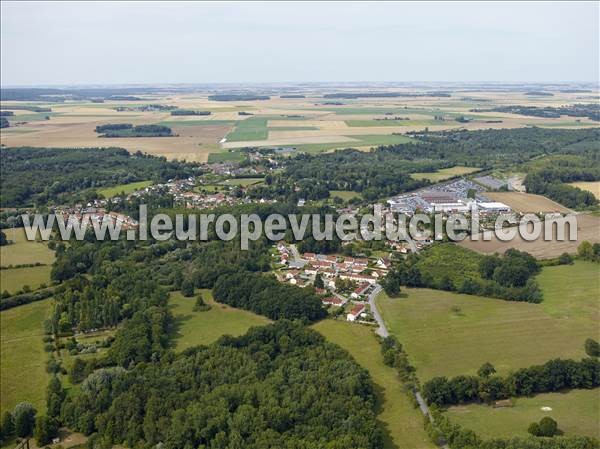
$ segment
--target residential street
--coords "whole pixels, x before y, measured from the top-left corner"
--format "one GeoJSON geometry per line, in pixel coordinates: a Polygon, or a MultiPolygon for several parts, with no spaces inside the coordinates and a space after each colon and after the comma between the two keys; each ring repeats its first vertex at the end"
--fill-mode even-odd
{"type": "Polygon", "coordinates": [[[389,333],[384,322],[382,317],[377,307],[375,299],[377,295],[382,291],[382,287],[377,284],[374,290],[370,294],[368,299],[371,310],[372,313],[379,326],[376,332],[379,335],[384,338],[388,337],[389,333]]]}

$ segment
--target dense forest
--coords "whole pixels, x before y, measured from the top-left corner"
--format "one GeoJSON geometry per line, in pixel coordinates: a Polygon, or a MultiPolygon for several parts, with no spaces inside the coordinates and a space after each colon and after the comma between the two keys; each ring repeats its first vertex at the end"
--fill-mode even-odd
{"type": "Polygon", "coordinates": [[[600,180],[600,140],[594,148],[582,150],[575,154],[550,156],[537,160],[525,165],[528,172],[524,182],[528,192],[544,195],[570,208],[585,208],[597,205],[599,200],[590,192],[564,183],[580,181],[595,181],[600,180]]]}
{"type": "Polygon", "coordinates": [[[52,148],[4,148],[0,149],[0,194],[3,207],[29,206],[33,204],[45,205],[53,203],[60,204],[77,199],[92,198],[98,196],[93,189],[144,180],[163,181],[170,179],[187,177],[200,172],[198,166],[176,161],[168,161],[163,157],[155,157],[139,153],[131,154],[124,149],[112,148],[64,149],[52,148]]]}
{"type": "Polygon", "coordinates": [[[172,356],[151,364],[138,364],[127,370],[118,367],[101,369],[88,376],[82,384],[78,395],[67,398],[62,407],[61,420],[70,427],[91,436],[89,444],[92,448],[109,447],[113,444],[124,444],[130,447],[153,447],[159,442],[163,448],[195,448],[280,449],[291,448],[374,449],[382,447],[382,437],[375,420],[374,410],[375,404],[373,387],[367,373],[354,362],[345,351],[325,341],[323,337],[298,323],[282,321],[268,326],[251,329],[246,335],[237,338],[223,337],[211,346],[191,348],[178,356],[172,356]]]}
{"type": "Polygon", "coordinates": [[[561,391],[568,389],[592,389],[600,386],[600,359],[589,357],[580,361],[555,359],[542,364],[516,370],[505,377],[494,375],[495,371],[492,365],[482,367],[478,376],[459,376],[449,379],[445,377],[436,377],[423,384],[423,395],[429,404],[444,406],[480,401],[492,403],[497,400],[513,397],[530,396],[534,394],[561,391]]]}
{"type": "Polygon", "coordinates": [[[108,124],[104,125],[96,126],[95,132],[99,133],[101,137],[113,138],[120,137],[169,137],[173,136],[171,128],[163,125],[152,124],[146,125],[116,124],[108,124]]]}
{"type": "Polygon", "coordinates": [[[171,111],[171,115],[174,116],[207,116],[211,115],[211,111],[201,111],[195,110],[181,109],[178,109],[171,111]]]}
{"type": "MultiPolygon", "coordinates": [[[[588,168],[585,176],[571,176],[571,180],[588,180],[597,179],[597,160],[600,129],[568,130],[532,128],[521,129],[468,131],[460,130],[437,132],[415,132],[413,142],[379,147],[368,152],[349,149],[318,155],[300,154],[288,161],[282,174],[267,176],[264,184],[250,190],[249,194],[254,198],[301,199],[316,200],[329,197],[329,190],[347,190],[360,192],[363,198],[371,201],[425,186],[428,181],[416,181],[409,176],[412,172],[432,172],[438,169],[461,165],[484,169],[499,168],[526,163],[535,158],[560,155],[588,160],[588,168]]],[[[590,203],[589,199],[580,200],[581,193],[577,192],[576,203],[590,203]]],[[[555,170],[564,170],[560,165],[555,170]]]]}
{"type": "Polygon", "coordinates": [[[507,250],[503,256],[495,254],[486,256],[450,243],[438,243],[419,253],[395,262],[387,277],[380,282],[389,295],[396,296],[400,293],[401,286],[416,287],[424,287],[467,294],[499,298],[514,301],[523,301],[537,303],[542,302],[542,295],[534,276],[539,273],[540,267],[535,258],[527,253],[512,249],[507,250]]]}
{"type": "Polygon", "coordinates": [[[291,198],[315,200],[329,197],[329,190],[350,190],[360,192],[365,199],[376,199],[427,185],[425,181],[416,181],[409,176],[410,172],[433,171],[445,164],[426,161],[408,161],[384,150],[368,153],[350,149],[328,154],[316,155],[299,155],[287,163],[284,173],[266,177],[266,184],[252,190],[249,195],[259,198],[268,197],[280,199],[291,198]]]}
{"type": "Polygon", "coordinates": [[[4,117],[0,117],[0,129],[4,128],[8,128],[10,125],[8,119],[7,119],[4,117]]]}
{"type": "Polygon", "coordinates": [[[300,319],[309,322],[324,318],[326,314],[320,300],[311,289],[303,289],[290,285],[282,283],[275,278],[249,272],[221,275],[215,284],[213,291],[214,298],[219,302],[225,303],[234,307],[246,309],[273,319],[300,319]]]}
{"type": "Polygon", "coordinates": [[[340,93],[324,94],[322,98],[333,99],[347,99],[370,98],[387,98],[410,97],[436,97],[447,98],[451,97],[451,93],[447,92],[429,92],[425,93],[409,92],[364,92],[362,93],[340,93]]]}
{"type": "Polygon", "coordinates": [[[250,101],[265,100],[269,100],[270,96],[265,95],[245,94],[215,94],[208,96],[208,100],[215,101],[250,101]]]}
{"type": "Polygon", "coordinates": [[[555,107],[549,106],[540,107],[530,106],[503,106],[486,109],[472,109],[471,112],[499,112],[546,118],[560,118],[561,115],[576,117],[585,117],[595,121],[600,121],[600,104],[596,103],[588,104],[577,104],[566,106],[555,107]]]}

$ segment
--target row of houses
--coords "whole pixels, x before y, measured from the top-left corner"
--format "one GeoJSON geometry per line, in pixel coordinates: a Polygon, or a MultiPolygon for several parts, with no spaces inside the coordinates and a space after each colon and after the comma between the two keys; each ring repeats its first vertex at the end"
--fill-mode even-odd
{"type": "Polygon", "coordinates": [[[62,217],[65,223],[73,225],[87,222],[93,224],[95,223],[101,225],[105,222],[109,221],[113,225],[119,225],[122,230],[135,229],[139,227],[138,221],[127,215],[116,212],[107,212],[104,208],[88,207],[76,207],[59,209],[55,210],[55,214],[62,217]]]}

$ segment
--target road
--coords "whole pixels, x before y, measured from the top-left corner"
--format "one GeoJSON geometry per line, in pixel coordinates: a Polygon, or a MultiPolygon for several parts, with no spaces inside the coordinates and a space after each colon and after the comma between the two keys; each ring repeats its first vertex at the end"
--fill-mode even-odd
{"type": "MultiPolygon", "coordinates": [[[[373,315],[378,324],[377,334],[384,338],[389,336],[389,332],[381,315],[377,307],[376,300],[377,295],[382,291],[382,287],[377,284],[375,288],[368,297],[369,304],[373,315]]],[[[418,390],[414,390],[415,397],[422,414],[428,418],[433,424],[433,420],[428,406],[418,390]]],[[[448,445],[443,442],[438,446],[444,449],[449,449],[448,445]]]]}
{"type": "Polygon", "coordinates": [[[378,328],[376,331],[377,334],[384,338],[388,337],[389,333],[382,317],[377,307],[376,300],[376,296],[382,291],[382,287],[379,285],[377,283],[375,288],[369,295],[368,299],[371,311],[374,317],[378,324],[378,328]]]}

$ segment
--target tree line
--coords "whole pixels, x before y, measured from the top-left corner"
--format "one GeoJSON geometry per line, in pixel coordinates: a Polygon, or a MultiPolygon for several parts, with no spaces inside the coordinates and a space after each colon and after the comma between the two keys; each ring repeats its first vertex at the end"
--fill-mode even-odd
{"type": "Polygon", "coordinates": [[[536,365],[526,368],[522,368],[504,377],[493,375],[495,370],[480,370],[477,376],[457,376],[449,379],[444,376],[435,377],[425,383],[422,389],[423,396],[429,404],[434,404],[441,407],[472,402],[493,402],[511,397],[530,396],[534,394],[560,391],[568,389],[588,389],[600,387],[600,360],[591,357],[577,361],[570,359],[553,359],[542,365],[536,365]]]}

